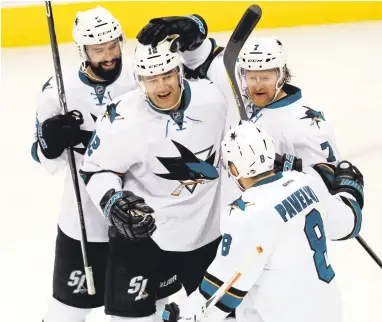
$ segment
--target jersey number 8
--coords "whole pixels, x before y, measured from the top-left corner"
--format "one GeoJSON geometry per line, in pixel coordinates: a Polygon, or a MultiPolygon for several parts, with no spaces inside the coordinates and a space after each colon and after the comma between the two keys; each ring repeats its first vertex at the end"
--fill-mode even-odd
{"type": "Polygon", "coordinates": [[[309,243],[310,247],[314,252],[313,256],[314,262],[319,279],[327,283],[331,282],[335,275],[334,271],[331,266],[332,265],[327,265],[327,251],[326,238],[325,234],[324,227],[321,215],[317,210],[313,209],[305,218],[305,225],[304,230],[309,243]]]}

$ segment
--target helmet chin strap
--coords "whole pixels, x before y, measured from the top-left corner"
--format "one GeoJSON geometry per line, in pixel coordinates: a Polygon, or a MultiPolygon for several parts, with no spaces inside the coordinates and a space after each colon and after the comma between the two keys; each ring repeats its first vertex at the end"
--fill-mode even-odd
{"type": "MultiPolygon", "coordinates": [[[[168,111],[173,109],[180,103],[184,89],[184,80],[183,75],[179,75],[179,85],[181,89],[179,97],[176,103],[172,106],[168,108],[160,108],[153,103],[150,99],[147,93],[147,91],[143,82],[144,81],[139,80],[138,83],[141,90],[145,95],[147,100],[151,102],[151,106],[155,109],[159,111],[168,111]]],[[[139,79],[138,75],[135,79],[139,79]]]]}
{"type": "Polygon", "coordinates": [[[118,61],[115,68],[120,70],[116,71],[115,75],[111,75],[113,79],[109,80],[102,77],[102,75],[98,75],[96,71],[94,70],[90,64],[90,59],[86,51],[86,45],[81,46],[79,50],[80,53],[81,65],[80,71],[83,73],[90,79],[97,82],[102,82],[113,81],[117,78],[118,78],[122,70],[122,65],[123,63],[122,58],[123,46],[126,41],[123,33],[118,38],[118,44],[120,48],[120,57],[119,55],[120,62],[118,65],[118,61]],[[88,71],[90,70],[91,72],[88,71]]]}
{"type": "Polygon", "coordinates": [[[233,175],[230,169],[228,167],[229,171],[228,171],[230,175],[233,179],[234,181],[241,191],[245,191],[246,189],[240,184],[239,179],[242,177],[238,178],[237,176],[233,175]]]}
{"type": "MultiPolygon", "coordinates": [[[[278,95],[282,89],[283,85],[285,84],[284,79],[285,79],[284,66],[283,68],[279,68],[280,72],[280,74],[276,83],[275,88],[275,93],[271,101],[265,106],[267,106],[273,103],[276,99],[278,95]]],[[[244,91],[248,97],[249,98],[251,98],[247,84],[244,90],[244,91]]],[[[252,100],[250,101],[256,106],[252,100]]],[[[246,85],[246,82],[245,83],[246,85]]]]}
{"type": "Polygon", "coordinates": [[[275,93],[273,98],[268,105],[272,104],[276,99],[282,88],[284,84],[284,82],[281,82],[281,84],[279,84],[283,77],[283,76],[279,75],[281,76],[279,77],[275,86],[275,93]]]}

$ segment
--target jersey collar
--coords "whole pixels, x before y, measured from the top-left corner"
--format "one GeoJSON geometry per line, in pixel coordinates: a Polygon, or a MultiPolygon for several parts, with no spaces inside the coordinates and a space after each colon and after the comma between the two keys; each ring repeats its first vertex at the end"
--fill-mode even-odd
{"type": "Polygon", "coordinates": [[[264,108],[271,109],[279,108],[287,106],[292,104],[301,99],[302,97],[301,89],[292,85],[288,84],[283,85],[283,91],[288,95],[283,98],[264,107],[264,108]]]}
{"type": "Polygon", "coordinates": [[[283,177],[282,172],[277,172],[276,174],[266,178],[262,179],[255,183],[252,187],[256,187],[273,182],[278,180],[282,178],[283,177]]]}

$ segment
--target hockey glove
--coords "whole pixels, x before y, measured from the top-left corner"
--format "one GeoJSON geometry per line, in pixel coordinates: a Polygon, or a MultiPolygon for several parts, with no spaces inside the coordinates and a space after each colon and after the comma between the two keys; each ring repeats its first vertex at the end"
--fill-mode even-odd
{"type": "Polygon", "coordinates": [[[329,192],[334,195],[340,192],[344,192],[348,193],[354,197],[362,210],[364,203],[364,195],[363,191],[364,183],[363,176],[356,166],[353,166],[350,162],[346,161],[341,161],[336,167],[330,164],[325,164],[323,163],[315,165],[313,168],[318,172],[328,188],[329,192]]]}
{"type": "Polygon", "coordinates": [[[282,156],[278,154],[276,154],[275,163],[274,167],[275,171],[284,171],[282,172],[289,171],[296,171],[301,172],[302,170],[302,160],[290,154],[285,154],[282,156]]]}
{"type": "Polygon", "coordinates": [[[151,19],[149,23],[138,33],[137,38],[140,43],[144,45],[150,45],[154,47],[168,36],[175,35],[179,35],[178,39],[174,41],[170,50],[175,51],[179,50],[183,52],[186,51],[191,51],[199,47],[203,42],[206,39],[208,31],[207,26],[204,20],[201,16],[195,14],[188,16],[174,16],[151,19]]]}
{"type": "Polygon", "coordinates": [[[167,304],[166,303],[165,308],[162,314],[162,320],[165,322],[177,322],[179,319],[180,312],[179,307],[176,303],[172,302],[173,303],[167,304]]]}
{"type": "Polygon", "coordinates": [[[101,208],[104,214],[109,220],[110,224],[116,228],[120,234],[122,234],[125,238],[136,241],[149,238],[156,229],[155,220],[151,215],[154,211],[151,207],[146,204],[143,198],[137,196],[129,191],[120,191],[116,193],[114,189],[110,189],[103,197],[100,203],[101,208]]]}
{"type": "Polygon", "coordinates": [[[83,124],[83,115],[78,111],[74,110],[64,115],[60,114],[46,120],[38,126],[38,130],[37,132],[39,145],[44,156],[48,159],[54,159],[60,156],[66,148],[75,146],[81,142],[81,138],[80,125],[83,124]]]}

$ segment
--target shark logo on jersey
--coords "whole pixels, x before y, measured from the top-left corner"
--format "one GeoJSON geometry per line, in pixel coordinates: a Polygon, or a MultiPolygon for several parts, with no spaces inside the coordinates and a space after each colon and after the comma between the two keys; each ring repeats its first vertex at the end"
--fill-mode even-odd
{"type": "Polygon", "coordinates": [[[120,101],[115,104],[116,103],[114,103],[107,105],[106,111],[103,115],[101,121],[105,118],[108,117],[111,124],[112,122],[113,124],[114,120],[122,120],[124,119],[121,115],[116,112],[116,109],[118,105],[121,101],[120,101]]]}
{"type": "Polygon", "coordinates": [[[47,89],[48,89],[52,88],[52,84],[51,86],[50,81],[52,80],[53,76],[52,77],[51,76],[43,86],[42,88],[42,92],[43,92],[47,89]]]}
{"type": "Polygon", "coordinates": [[[192,195],[198,184],[205,184],[218,178],[219,174],[214,164],[216,152],[212,153],[213,146],[198,152],[194,153],[181,144],[173,140],[171,140],[180,153],[180,156],[174,157],[156,157],[169,172],[165,174],[154,174],[160,177],[169,180],[174,180],[179,181],[180,185],[170,194],[173,196],[179,196],[185,187],[192,195]],[[206,159],[204,160],[197,157],[206,154],[206,159]]]}
{"type": "Polygon", "coordinates": [[[229,215],[231,215],[232,210],[236,209],[240,209],[241,211],[245,211],[246,207],[248,206],[255,205],[255,203],[246,202],[240,198],[243,198],[240,196],[239,198],[235,200],[230,204],[229,203],[230,208],[229,211],[229,215]]]}
{"type": "Polygon", "coordinates": [[[305,112],[305,116],[299,119],[311,119],[311,123],[310,126],[313,126],[315,122],[317,126],[320,129],[319,122],[324,121],[326,121],[322,112],[316,111],[309,107],[305,106],[302,106],[307,109],[305,112]]]}

